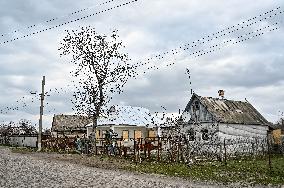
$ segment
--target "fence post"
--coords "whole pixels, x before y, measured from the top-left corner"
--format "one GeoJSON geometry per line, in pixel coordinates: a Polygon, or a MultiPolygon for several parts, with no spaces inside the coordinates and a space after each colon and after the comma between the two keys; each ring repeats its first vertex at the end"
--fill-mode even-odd
{"type": "Polygon", "coordinates": [[[140,163],[140,152],[141,140],[142,142],[141,138],[138,138],[137,152],[137,158],[136,163],[138,159],[139,163],[140,163]]]}
{"type": "Polygon", "coordinates": [[[270,172],[272,172],[272,167],[271,160],[270,149],[271,151],[270,147],[270,143],[269,136],[270,131],[268,129],[267,134],[267,140],[268,154],[268,163],[270,172]]]}
{"type": "Polygon", "coordinates": [[[89,152],[89,144],[86,140],[86,153],[88,156],[89,152]]]}
{"type": "Polygon", "coordinates": [[[160,160],[162,160],[162,151],[163,153],[162,147],[162,143],[163,141],[161,137],[160,142],[160,149],[161,147],[160,156],[160,160]]]}
{"type": "Polygon", "coordinates": [[[158,154],[157,158],[159,162],[160,160],[160,137],[158,137],[158,151],[157,156],[158,154]]]}
{"type": "Polygon", "coordinates": [[[170,153],[169,151],[170,154],[171,162],[174,162],[173,153],[173,146],[171,140],[168,140],[169,144],[169,149],[170,153]]]}
{"type": "Polygon", "coordinates": [[[151,147],[150,147],[152,143],[153,142],[149,142],[147,145],[147,156],[148,154],[147,158],[150,159],[151,159],[151,147]]]}
{"type": "Polygon", "coordinates": [[[135,162],[137,162],[136,159],[136,141],[134,137],[134,154],[135,162]]]}
{"type": "Polygon", "coordinates": [[[176,160],[177,158],[176,162],[179,162],[180,160],[180,142],[178,138],[177,149],[177,156],[176,160]]]}
{"type": "Polygon", "coordinates": [[[121,157],[122,156],[121,147],[121,142],[123,141],[120,141],[119,144],[119,156],[121,157]]]}
{"type": "Polygon", "coordinates": [[[144,154],[146,160],[147,157],[146,151],[147,143],[147,138],[145,138],[144,141],[144,145],[143,150],[144,148],[144,154]]]}
{"type": "Polygon", "coordinates": [[[283,151],[284,153],[283,146],[283,139],[281,135],[280,138],[279,149],[280,155],[283,155],[284,154],[283,151]]]}
{"type": "MultiPolygon", "coordinates": [[[[95,151],[95,155],[98,155],[98,150],[97,152],[98,148],[97,150],[97,144],[96,143],[93,145],[92,146],[93,149],[92,150],[94,149],[95,151]]],[[[98,139],[96,137],[95,142],[97,142],[98,139]]],[[[99,142],[100,142],[100,141],[99,140],[99,142]]],[[[92,152],[93,152],[94,151],[92,151],[92,152]]]]}
{"type": "Polygon", "coordinates": [[[224,152],[224,160],[226,166],[227,164],[227,155],[226,144],[226,140],[224,137],[224,144],[223,142],[224,152]]]}

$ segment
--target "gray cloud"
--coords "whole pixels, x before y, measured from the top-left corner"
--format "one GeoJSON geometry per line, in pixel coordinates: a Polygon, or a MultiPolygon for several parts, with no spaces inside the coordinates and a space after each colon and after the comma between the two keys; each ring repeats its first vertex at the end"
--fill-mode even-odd
{"type": "MultiPolygon", "coordinates": [[[[64,29],[77,29],[81,26],[90,25],[97,28],[99,32],[108,33],[114,28],[118,29],[130,55],[134,59],[143,59],[153,54],[165,51],[196,40],[269,10],[283,5],[282,1],[268,1],[262,0],[257,3],[240,0],[227,1],[223,0],[217,2],[208,0],[202,1],[195,0],[191,1],[185,0],[170,1],[158,0],[142,0],[132,5],[119,8],[79,22],[0,46],[0,85],[1,91],[0,102],[1,106],[9,106],[14,105],[17,99],[28,95],[31,90],[40,90],[41,75],[47,75],[47,88],[64,87],[68,94],[54,94],[48,98],[45,112],[50,115],[46,118],[46,126],[50,126],[51,117],[53,113],[72,113],[70,100],[73,91],[65,86],[70,83],[70,64],[64,64],[68,59],[59,57],[58,47],[60,42],[65,34],[64,29]]],[[[149,108],[153,112],[162,110],[160,106],[165,106],[169,112],[175,112],[179,109],[183,109],[190,98],[190,90],[189,81],[185,72],[185,68],[189,68],[192,73],[192,87],[198,94],[206,96],[217,96],[217,89],[225,89],[227,98],[242,100],[246,98],[254,105],[271,121],[275,120],[279,109],[284,110],[283,98],[284,78],[282,73],[284,69],[283,60],[283,37],[282,27],[280,31],[273,32],[240,44],[226,47],[217,52],[197,58],[189,58],[190,50],[173,58],[165,58],[169,61],[176,61],[176,65],[156,71],[151,71],[143,75],[136,80],[131,80],[126,86],[123,94],[115,96],[112,102],[149,108]]],[[[0,1],[0,33],[5,33],[34,24],[39,25],[39,29],[69,20],[66,18],[45,25],[44,21],[52,18],[61,16],[73,11],[95,5],[93,1],[75,1],[47,0],[41,1],[31,0],[0,1]]],[[[29,107],[18,112],[13,112],[7,115],[0,115],[0,120],[19,119],[23,117],[33,119],[37,124],[38,102],[30,103],[29,107]]],[[[14,37],[10,36],[0,37],[0,41],[7,40],[14,37]]],[[[196,49],[203,49],[209,47],[208,43],[196,49]]],[[[272,19],[269,24],[279,20],[283,17],[272,19]]],[[[23,30],[20,34],[27,34],[31,30],[23,30]]],[[[85,13],[94,12],[100,8],[95,8],[85,13]]],[[[244,30],[248,33],[256,28],[244,30]]],[[[157,66],[165,62],[156,61],[157,66]]]]}

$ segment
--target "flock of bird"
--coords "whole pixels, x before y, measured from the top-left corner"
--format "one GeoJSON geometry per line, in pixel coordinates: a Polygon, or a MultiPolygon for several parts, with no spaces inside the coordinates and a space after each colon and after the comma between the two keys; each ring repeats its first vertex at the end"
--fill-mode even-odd
{"type": "MultiPolygon", "coordinates": [[[[188,58],[196,58],[213,53],[230,45],[235,45],[279,29],[280,25],[280,21],[273,21],[284,12],[278,7],[257,16],[255,16],[235,25],[226,28],[203,37],[190,43],[187,43],[176,48],[172,49],[166,51],[141,60],[137,60],[129,59],[131,64],[128,64],[130,69],[135,69],[135,75],[130,75],[136,79],[141,75],[145,74],[151,70],[156,70],[160,69],[165,65],[166,67],[174,65],[177,61],[168,60],[172,58],[177,58],[177,55],[184,55],[188,58]],[[270,24],[263,24],[268,23],[270,24]]],[[[4,107],[0,108],[0,114],[8,114],[11,112],[20,111],[24,111],[33,106],[33,102],[39,105],[40,97],[40,93],[34,91],[33,95],[26,95],[16,101],[15,105],[8,107],[4,107]]],[[[46,28],[26,35],[2,42],[2,45],[6,43],[15,41],[56,28],[94,16],[135,2],[139,0],[133,0],[131,1],[125,2],[92,14],[68,21],[61,24],[46,28]]],[[[50,89],[45,93],[45,97],[60,95],[66,95],[73,91],[82,89],[80,86],[76,85],[75,81],[72,81],[72,84],[67,85],[67,88],[56,88],[50,89]]],[[[94,8],[95,7],[90,7],[73,12],[63,17],[67,17],[71,15],[75,15],[94,8]]],[[[46,101],[45,107],[50,108],[46,111],[49,113],[55,113],[56,109],[46,101]]],[[[124,91],[119,89],[124,85],[116,85],[116,88],[111,88],[110,91],[117,89],[121,92],[124,91]]],[[[114,2],[114,0],[110,0],[98,5],[106,5],[114,2]]],[[[44,22],[49,23],[59,19],[61,17],[57,17],[44,22]]],[[[16,30],[10,33],[0,35],[3,37],[7,35],[19,32],[21,30],[16,30]]],[[[86,92],[81,93],[76,92],[75,95],[76,98],[80,94],[86,95],[86,92]]],[[[28,29],[35,28],[37,25],[33,25],[24,29],[28,29]]],[[[186,71],[189,75],[189,70],[186,71]]],[[[163,107],[164,110],[167,110],[163,107]]]]}
{"type": "MultiPolygon", "coordinates": [[[[45,32],[67,25],[73,23],[84,20],[91,17],[101,14],[105,12],[108,12],[115,9],[129,5],[129,4],[137,2],[139,0],[134,0],[130,1],[124,2],[117,4],[116,4],[108,8],[106,8],[100,11],[84,16],[78,17],[80,18],[75,18],[71,20],[69,20],[60,24],[56,24],[56,25],[50,27],[46,27],[46,28],[33,31],[31,33],[16,37],[15,37],[11,39],[0,42],[0,45],[6,44],[12,42],[26,38],[45,32]]],[[[73,12],[74,13],[69,14],[69,16],[72,15],[88,10],[89,9],[81,9],[81,10],[73,12]]],[[[100,5],[104,5],[108,4],[112,2],[117,2],[113,0],[111,0],[100,4],[100,5]]],[[[59,18],[54,18],[47,21],[46,20],[47,23],[52,22],[58,19],[59,18]]],[[[14,34],[19,32],[21,30],[16,30],[11,33],[10,32],[9,35],[14,34]]],[[[35,25],[31,25],[33,26],[29,26],[27,29],[35,28],[37,26],[35,25]]],[[[3,34],[0,36],[4,36],[8,35],[8,34],[3,34]]]]}

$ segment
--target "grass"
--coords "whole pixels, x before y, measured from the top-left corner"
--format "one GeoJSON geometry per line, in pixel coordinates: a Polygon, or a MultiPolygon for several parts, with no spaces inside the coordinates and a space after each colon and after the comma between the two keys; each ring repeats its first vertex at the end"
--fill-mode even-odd
{"type": "MultiPolygon", "coordinates": [[[[223,163],[215,161],[213,162],[203,162],[189,166],[182,163],[171,163],[151,161],[142,161],[142,163],[135,163],[131,157],[127,159],[102,155],[87,157],[89,156],[76,155],[76,152],[72,151],[68,153],[60,153],[60,157],[55,157],[58,160],[68,161],[94,167],[112,169],[121,169],[138,172],[147,173],[161,174],[169,176],[181,177],[186,179],[217,182],[222,184],[239,183],[246,185],[248,184],[253,185],[284,185],[284,155],[276,155],[272,156],[272,170],[269,169],[267,157],[259,158],[255,158],[249,157],[236,160],[228,160],[226,165],[223,163]]],[[[23,154],[37,151],[36,149],[30,148],[21,148],[11,148],[12,152],[23,153],[23,154]]]]}
{"type": "Polygon", "coordinates": [[[205,162],[201,164],[197,164],[190,166],[180,163],[172,163],[142,162],[141,164],[133,165],[126,167],[130,170],[147,173],[163,174],[165,175],[182,177],[188,179],[192,179],[206,181],[212,181],[221,183],[226,184],[233,183],[254,184],[266,185],[271,184],[275,185],[284,184],[284,156],[273,156],[272,161],[272,171],[269,170],[268,164],[268,160],[264,158],[252,159],[232,160],[228,161],[226,165],[220,162],[205,162]]]}
{"type": "Polygon", "coordinates": [[[24,154],[27,153],[36,152],[37,150],[37,148],[33,148],[23,147],[9,147],[12,152],[16,153],[20,153],[24,154]]]}

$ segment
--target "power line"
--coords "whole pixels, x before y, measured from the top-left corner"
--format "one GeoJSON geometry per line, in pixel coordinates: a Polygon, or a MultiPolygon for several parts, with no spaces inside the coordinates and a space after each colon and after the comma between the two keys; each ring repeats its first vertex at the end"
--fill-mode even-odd
{"type": "MultiPolygon", "coordinates": [[[[191,56],[196,55],[192,58],[197,58],[203,55],[207,55],[207,54],[215,52],[231,44],[232,45],[233,45],[249,40],[253,38],[258,37],[265,34],[266,33],[280,29],[278,28],[280,27],[272,28],[272,26],[276,26],[279,24],[276,22],[270,26],[269,24],[268,26],[255,30],[257,31],[250,32],[243,35],[236,37],[240,40],[233,41],[235,40],[230,39],[219,44],[214,45],[202,50],[196,51],[188,55],[191,56]],[[269,29],[269,30],[265,32],[265,29],[269,29]]],[[[20,107],[18,106],[14,106],[16,107],[7,107],[3,109],[0,110],[0,114],[8,114],[8,111],[16,111],[20,110],[20,107]]],[[[51,92],[53,92],[59,94],[61,89],[63,91],[63,87],[59,88],[50,89],[49,92],[46,92],[47,96],[49,95],[50,97],[51,92]]],[[[17,103],[19,102],[23,102],[23,110],[26,106],[27,108],[27,100],[25,103],[23,99],[27,97],[23,97],[22,99],[16,101],[17,103]]],[[[162,67],[158,67],[155,65],[152,67],[147,69],[159,69],[162,67]]],[[[170,66],[174,64],[176,62],[168,64],[165,66],[170,66]]],[[[33,97],[31,102],[35,102],[33,101],[37,99],[33,97]]],[[[63,92],[67,93],[67,91],[65,91],[63,92]]],[[[146,73],[145,71],[144,74],[146,73]]],[[[71,85],[66,85],[69,86],[71,85]]]]}
{"type": "MultiPolygon", "coordinates": [[[[113,2],[115,0],[110,0],[99,4],[100,5],[96,5],[82,9],[75,11],[59,17],[57,17],[44,21],[44,23],[48,23],[53,22],[56,20],[67,17],[72,16],[79,13],[92,9],[99,6],[113,2]]],[[[34,28],[38,26],[39,25],[33,24],[35,25],[31,25],[22,29],[18,29],[8,33],[0,34],[1,38],[2,37],[13,34],[17,33],[23,30],[34,28]]]]}
{"type": "MultiPolygon", "coordinates": [[[[212,53],[222,49],[223,48],[225,47],[221,45],[216,45],[211,49],[205,49],[210,51],[203,52],[206,50],[204,50],[196,51],[188,55],[191,56],[195,54],[199,54],[197,55],[196,55],[192,58],[202,57],[200,56],[206,55],[210,53],[212,53]],[[218,46],[221,46],[217,48],[214,48],[218,46]]],[[[257,33],[257,34],[250,37],[246,38],[243,39],[232,43],[231,45],[234,45],[241,42],[252,39],[253,38],[258,37],[264,34],[265,34],[264,32],[262,33],[257,33]]],[[[151,69],[157,69],[155,70],[161,69],[161,67],[157,67],[156,65],[151,66],[153,67],[148,68],[148,70],[151,69]]],[[[273,28],[275,29],[271,29],[265,33],[271,32],[280,29],[278,28],[273,28]]],[[[170,63],[166,64],[166,66],[171,66],[177,63],[175,62],[170,63]]],[[[146,71],[144,71],[143,74],[146,74],[146,71]]],[[[228,44],[226,45],[224,46],[226,46],[230,45],[228,44]]]]}
{"type": "MultiPolygon", "coordinates": [[[[278,22],[275,23],[269,26],[264,27],[252,32],[247,33],[243,35],[236,37],[237,40],[235,42],[233,39],[229,39],[219,44],[215,44],[205,49],[197,50],[193,52],[186,56],[193,56],[193,58],[195,58],[215,52],[229,45],[233,45],[249,40],[253,38],[258,37],[265,34],[266,33],[274,31],[279,29],[280,27],[271,28],[278,25],[278,22]],[[266,29],[270,29],[266,32],[265,31],[266,29]]],[[[153,69],[159,70],[161,67],[157,67],[157,65],[152,65],[152,66],[147,68],[148,70],[153,69]]],[[[175,62],[168,64],[166,64],[166,66],[170,66],[175,64],[175,62]]],[[[145,65],[150,63],[150,61],[145,62],[147,63],[143,63],[143,65],[145,65]]],[[[144,72],[140,72],[140,74],[145,74],[146,72],[145,70],[144,72]]],[[[188,50],[190,48],[185,48],[184,51],[188,50]]],[[[162,60],[164,57],[165,56],[161,56],[162,60]]],[[[135,66],[137,67],[142,66],[142,65],[138,65],[140,66],[135,66]]]]}
{"type": "Polygon", "coordinates": [[[25,38],[33,35],[45,32],[52,29],[58,28],[65,25],[72,23],[74,23],[81,20],[86,19],[93,16],[98,15],[105,12],[111,11],[111,10],[125,6],[138,1],[139,0],[134,0],[130,1],[114,6],[103,10],[92,14],[75,19],[71,20],[72,21],[65,22],[61,24],[56,25],[52,27],[48,27],[48,28],[36,31],[26,35],[20,36],[22,37],[17,37],[10,40],[5,41],[0,43],[0,45],[8,43],[25,38]]]}
{"type": "Polygon", "coordinates": [[[281,8],[279,7],[276,8],[259,15],[237,24],[226,28],[222,30],[194,41],[170,50],[162,53],[154,55],[151,57],[141,61],[134,64],[134,66],[136,65],[137,67],[142,66],[148,64],[151,60],[156,59],[163,59],[165,55],[172,54],[174,55],[181,52],[182,51],[189,50],[190,48],[194,48],[206,43],[214,40],[219,39],[224,36],[228,36],[228,35],[238,31],[240,31],[246,28],[266,20],[275,16],[283,13],[283,11],[278,12],[266,17],[264,17],[263,16],[273,12],[281,8]],[[263,17],[263,18],[259,20],[255,20],[260,17],[263,17]],[[228,33],[223,33],[224,31],[228,31],[226,32],[228,33]],[[249,25],[248,22],[252,22],[249,25]],[[245,24],[244,25],[244,26],[241,25],[245,24]],[[227,30],[232,30],[230,31],[227,30]]]}
{"type": "MultiPolygon", "coordinates": [[[[279,27],[273,28],[271,27],[279,24],[276,22],[271,26],[267,25],[269,26],[264,27],[252,32],[247,33],[243,35],[236,37],[240,40],[232,41],[234,40],[230,39],[219,44],[214,45],[202,50],[193,52],[194,53],[189,54],[189,56],[194,56],[191,58],[197,58],[203,55],[207,55],[207,54],[215,52],[231,44],[232,45],[234,45],[244,41],[249,40],[253,38],[258,37],[265,34],[266,33],[279,29],[279,27]],[[271,29],[265,32],[265,29],[269,29],[270,27],[271,29]]],[[[7,114],[9,110],[10,111],[17,111],[21,109],[17,106],[15,107],[7,107],[3,109],[0,110],[0,113],[3,114],[7,114]]],[[[55,94],[59,94],[61,93],[60,90],[66,93],[67,93],[67,91],[63,91],[63,87],[59,88],[50,89],[48,93],[47,91],[46,94],[50,95],[53,91],[55,94]]],[[[159,69],[162,67],[157,67],[156,65],[152,67],[150,68],[152,69],[159,69]]],[[[26,107],[27,107],[27,102],[24,102],[24,104],[23,108],[26,107]]],[[[168,64],[165,66],[170,66],[174,64],[176,62],[168,64]]],[[[32,102],[36,99],[32,98],[32,102]]],[[[71,85],[67,85],[68,87],[71,85]]],[[[19,102],[20,100],[16,101],[19,102]]],[[[149,67],[148,70],[150,69],[149,67]]],[[[146,73],[145,71],[144,74],[146,73]]],[[[25,98],[24,96],[23,99],[25,98]]]]}
{"type": "MultiPolygon", "coordinates": [[[[237,40],[229,39],[221,43],[210,46],[205,49],[197,50],[187,56],[191,56],[196,55],[192,58],[195,58],[215,52],[229,45],[234,45],[256,37],[258,37],[265,34],[266,33],[280,29],[278,28],[280,27],[273,28],[271,27],[278,25],[278,22],[275,23],[267,26],[245,34],[239,36],[235,38],[239,40],[237,40]],[[271,29],[266,32],[265,33],[265,29],[269,29],[270,27],[271,29]]],[[[8,113],[8,111],[15,111],[19,110],[19,107],[7,107],[1,110],[0,109],[0,113],[5,114],[3,113],[8,113]]],[[[160,69],[161,67],[160,68],[155,65],[147,69],[149,70],[152,69],[160,69]]],[[[260,22],[264,20],[268,20],[266,19],[272,17],[271,15],[269,16],[264,18],[258,21],[260,22]]],[[[175,64],[175,62],[168,64],[166,64],[166,66],[170,66],[175,64]]],[[[59,94],[59,89],[55,88],[54,91],[55,92],[59,94]]],[[[190,48],[183,48],[184,52],[190,48]]],[[[28,106],[25,102],[23,108],[28,106]]],[[[274,10],[278,10],[279,8],[268,11],[271,12],[274,10]]],[[[278,14],[282,14],[283,12],[282,11],[278,13],[278,14]]],[[[161,60],[162,56],[158,56],[161,60]]],[[[231,27],[227,27],[229,28],[233,28],[232,25],[231,27]]],[[[52,90],[51,88],[49,92],[53,91],[52,90]]],[[[252,18],[248,20],[252,20],[254,18],[252,18]]],[[[174,56],[177,53],[173,53],[174,56]]],[[[32,99],[32,103],[33,101],[35,99],[32,99]]],[[[220,31],[221,32],[216,32],[218,33],[222,32],[220,31]]],[[[266,15],[266,13],[263,14],[266,15]]],[[[278,15],[277,14],[273,14],[276,15],[278,15]]],[[[146,65],[145,62],[144,65],[146,65]]],[[[63,90],[63,88],[60,89],[63,90]]],[[[146,73],[145,71],[144,74],[146,73]]]]}

